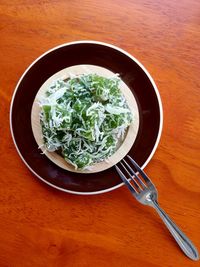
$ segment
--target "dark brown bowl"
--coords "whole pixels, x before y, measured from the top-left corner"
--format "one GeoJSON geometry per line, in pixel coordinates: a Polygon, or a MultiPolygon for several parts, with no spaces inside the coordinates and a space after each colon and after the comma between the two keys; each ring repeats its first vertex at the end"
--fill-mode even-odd
{"type": "Polygon", "coordinates": [[[89,64],[101,66],[119,74],[121,78],[127,85],[133,93],[136,99],[139,108],[140,124],[136,140],[129,153],[143,169],[152,157],[156,149],[161,135],[163,119],[162,105],[158,90],[151,76],[141,63],[128,53],[121,49],[109,44],[93,41],[78,41],[76,42],[68,43],[54,48],[48,51],[33,62],[24,73],[17,84],[12,100],[10,111],[10,127],[14,143],[19,154],[26,165],[37,177],[49,185],[60,190],[71,193],[80,194],[96,194],[110,191],[117,188],[123,184],[116,172],[114,167],[99,173],[91,174],[79,174],[66,171],[56,165],[41,153],[33,136],[31,125],[31,110],[34,99],[41,85],[51,76],[55,73],[67,67],[82,64],[89,64]]]}

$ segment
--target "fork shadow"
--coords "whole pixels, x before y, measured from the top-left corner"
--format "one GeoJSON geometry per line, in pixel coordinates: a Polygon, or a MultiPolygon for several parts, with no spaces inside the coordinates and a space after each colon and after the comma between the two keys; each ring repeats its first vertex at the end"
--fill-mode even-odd
{"type": "MultiPolygon", "coordinates": [[[[178,246],[171,235],[159,216],[155,210],[149,206],[143,205],[138,202],[134,198],[124,185],[116,190],[104,194],[96,195],[84,196],[85,202],[88,203],[92,200],[93,206],[100,202],[105,201],[105,194],[106,196],[106,202],[110,200],[110,201],[115,202],[115,206],[120,200],[123,209],[123,207],[128,209],[128,213],[134,214],[135,215],[128,218],[133,222],[135,228],[136,227],[135,220],[145,221],[145,226],[151,226],[151,230],[155,229],[155,235],[160,235],[160,239],[163,235],[167,241],[167,240],[171,241],[171,245],[178,248],[178,246]]],[[[76,202],[77,203],[82,202],[83,196],[79,195],[67,194],[54,188],[45,186],[41,181],[38,181],[43,188],[48,194],[49,197],[51,191],[51,197],[53,196],[56,198],[61,200],[67,196],[67,201],[72,203],[76,202]]],[[[138,225],[138,229],[134,230],[141,230],[138,225]]],[[[120,215],[120,209],[119,211],[119,217],[120,215]]]]}
{"type": "MultiPolygon", "coordinates": [[[[160,233],[160,235],[165,237],[166,241],[170,241],[173,247],[177,247],[180,252],[181,253],[180,249],[178,245],[174,240],[174,239],[165,225],[160,217],[157,213],[152,207],[145,205],[140,204],[139,202],[135,200],[129,192],[128,192],[126,188],[120,188],[121,192],[120,193],[121,197],[121,201],[130,208],[133,209],[135,216],[141,219],[141,216],[146,223],[147,224],[149,224],[155,228],[155,234],[159,235],[158,234],[158,228],[160,233]]],[[[171,218],[170,214],[169,215],[171,218]]],[[[181,227],[180,228],[182,231],[181,227]]]]}

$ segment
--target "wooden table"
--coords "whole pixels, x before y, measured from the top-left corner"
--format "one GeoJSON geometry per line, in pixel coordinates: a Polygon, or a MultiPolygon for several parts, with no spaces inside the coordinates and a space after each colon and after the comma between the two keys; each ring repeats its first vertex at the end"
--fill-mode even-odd
{"type": "Polygon", "coordinates": [[[0,0],[0,66],[1,96],[0,114],[1,118],[0,135],[0,162],[1,166],[0,191],[0,266],[18,267],[35,266],[123,266],[150,266],[174,267],[179,266],[199,266],[199,262],[194,263],[183,255],[154,211],[148,207],[142,206],[135,201],[125,187],[106,194],[91,196],[78,196],[60,192],[49,187],[33,176],[23,163],[17,153],[11,138],[9,126],[9,108],[12,95],[17,81],[26,68],[34,59],[47,50],[55,46],[69,41],[89,39],[112,43],[130,52],[144,64],[155,80],[161,95],[164,111],[164,126],[161,141],[153,158],[145,169],[156,184],[159,192],[161,205],[200,249],[200,200],[199,155],[200,143],[199,135],[200,129],[199,110],[200,96],[199,85],[200,81],[199,70],[200,37],[199,18],[200,2],[196,0],[130,0],[72,1],[38,0],[30,1],[16,0],[10,1],[0,0]]]}

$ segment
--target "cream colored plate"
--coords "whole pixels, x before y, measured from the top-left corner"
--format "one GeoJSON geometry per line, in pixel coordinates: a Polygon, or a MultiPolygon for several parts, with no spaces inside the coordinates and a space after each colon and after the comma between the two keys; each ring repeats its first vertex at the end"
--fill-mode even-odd
{"type": "Polygon", "coordinates": [[[37,94],[33,103],[31,115],[31,122],[32,126],[33,134],[38,145],[46,156],[52,161],[60,167],[69,171],[81,173],[93,173],[102,171],[107,169],[111,167],[121,160],[128,153],[132,146],[136,138],[139,126],[139,113],[137,104],[135,99],[131,91],[122,80],[120,84],[120,88],[126,99],[129,107],[132,112],[133,116],[133,121],[127,130],[125,138],[115,153],[105,161],[93,165],[87,170],[75,170],[74,166],[73,166],[68,163],[59,155],[55,152],[49,152],[44,150],[43,143],[42,134],[39,116],[40,112],[39,99],[45,96],[45,93],[53,81],[59,78],[66,79],[72,74],[78,75],[83,74],[95,73],[102,76],[106,77],[110,77],[114,75],[114,73],[107,69],[102,67],[91,65],[77,65],[70,67],[66,68],[58,72],[52,76],[42,85],[37,94]]]}

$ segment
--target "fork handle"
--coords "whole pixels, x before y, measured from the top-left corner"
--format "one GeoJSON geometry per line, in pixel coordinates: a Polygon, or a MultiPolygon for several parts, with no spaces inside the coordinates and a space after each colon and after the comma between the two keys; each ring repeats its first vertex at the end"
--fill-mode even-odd
{"type": "Polygon", "coordinates": [[[162,210],[157,202],[158,201],[153,200],[151,201],[152,205],[150,206],[153,206],[158,213],[161,218],[168,229],[178,244],[182,250],[190,259],[194,260],[198,260],[199,258],[198,251],[191,241],[190,240],[178,227],[170,218],[163,209],[162,210]]]}

